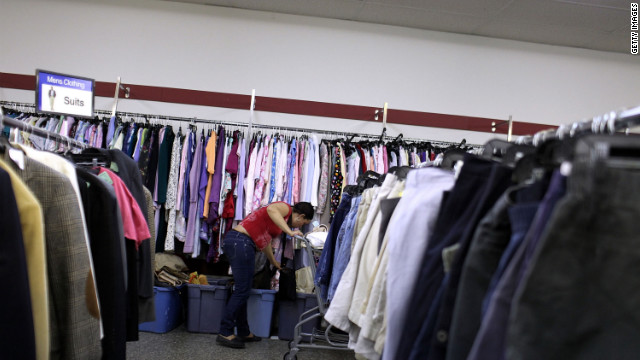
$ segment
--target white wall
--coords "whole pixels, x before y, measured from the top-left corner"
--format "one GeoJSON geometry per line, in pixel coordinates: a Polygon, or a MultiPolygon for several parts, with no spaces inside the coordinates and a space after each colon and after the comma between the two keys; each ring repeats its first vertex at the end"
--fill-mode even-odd
{"type": "MultiPolygon", "coordinates": [[[[640,57],[627,55],[370,24],[150,0],[85,1],[73,0],[0,0],[0,72],[31,74],[38,68],[114,82],[119,75],[125,83],[247,94],[255,87],[257,95],[380,107],[386,100],[391,108],[419,111],[507,119],[510,114],[518,121],[561,124],[600,114],[606,111],[640,105],[640,57]]],[[[248,121],[248,111],[122,100],[119,110],[233,121],[248,121]]],[[[365,132],[379,134],[382,125],[375,123],[258,112],[256,122],[289,126],[365,132]]],[[[405,136],[457,141],[465,136],[469,142],[482,143],[492,134],[395,125],[390,123],[390,135],[404,132],[405,136]]],[[[0,88],[0,100],[33,102],[33,92],[0,88]]],[[[109,98],[97,98],[97,108],[110,108],[109,98]]]]}

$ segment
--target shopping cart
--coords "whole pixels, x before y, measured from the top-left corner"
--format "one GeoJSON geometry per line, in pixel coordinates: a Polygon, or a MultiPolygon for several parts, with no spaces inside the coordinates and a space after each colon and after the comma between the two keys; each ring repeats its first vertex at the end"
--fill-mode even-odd
{"type": "MultiPolygon", "coordinates": [[[[319,329],[314,327],[311,333],[306,333],[302,331],[302,327],[309,322],[318,323],[318,318],[322,319],[327,311],[327,307],[317,291],[316,293],[318,306],[315,307],[301,314],[297,323],[294,328],[294,339],[289,342],[289,350],[283,357],[284,360],[297,360],[297,353],[302,349],[321,349],[344,350],[351,351],[347,348],[349,339],[348,334],[340,333],[334,331],[334,327],[330,324],[324,329],[319,329]],[[309,339],[308,343],[304,343],[302,339],[309,339]]],[[[295,240],[300,242],[305,250],[304,252],[308,258],[312,276],[315,280],[316,267],[314,257],[314,253],[319,256],[322,250],[314,248],[306,237],[296,236],[295,240]]]]}

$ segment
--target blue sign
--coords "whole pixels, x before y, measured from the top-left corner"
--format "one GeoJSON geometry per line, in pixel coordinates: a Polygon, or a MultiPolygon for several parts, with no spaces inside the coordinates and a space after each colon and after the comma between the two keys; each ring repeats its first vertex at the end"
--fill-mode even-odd
{"type": "Polygon", "coordinates": [[[37,85],[36,90],[36,103],[37,111],[41,112],[82,117],[93,117],[94,103],[94,80],[86,78],[67,75],[37,69],[36,74],[37,85]]]}

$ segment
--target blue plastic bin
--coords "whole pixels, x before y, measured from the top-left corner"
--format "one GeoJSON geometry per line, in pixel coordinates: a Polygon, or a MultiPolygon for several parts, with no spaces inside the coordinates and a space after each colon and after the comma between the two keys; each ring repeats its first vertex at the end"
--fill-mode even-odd
{"type": "Polygon", "coordinates": [[[218,333],[220,328],[220,323],[222,319],[224,310],[229,297],[230,289],[230,285],[201,285],[187,284],[188,297],[187,310],[187,330],[191,332],[206,333],[218,333]]]}
{"type": "Polygon", "coordinates": [[[184,294],[185,286],[184,284],[177,287],[160,287],[154,286],[155,308],[155,312],[156,320],[151,322],[147,322],[139,324],[139,330],[144,332],[163,333],[169,332],[179,326],[184,321],[183,312],[183,304],[181,294],[184,294]]]}
{"type": "Polygon", "coordinates": [[[276,294],[276,290],[251,289],[250,295],[247,304],[247,316],[250,329],[255,335],[266,338],[270,336],[271,323],[274,303],[276,294]]]}

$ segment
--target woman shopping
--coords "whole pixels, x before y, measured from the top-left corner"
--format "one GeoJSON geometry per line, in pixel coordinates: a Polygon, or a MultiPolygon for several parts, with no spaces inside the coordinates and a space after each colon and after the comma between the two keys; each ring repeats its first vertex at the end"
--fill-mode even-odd
{"type": "Polygon", "coordinates": [[[299,202],[292,207],[284,202],[274,202],[251,213],[235,227],[224,236],[223,249],[229,261],[232,270],[235,286],[234,292],[227,303],[216,342],[221,345],[233,348],[245,348],[245,342],[259,341],[262,339],[250,332],[247,320],[247,301],[253,281],[255,262],[255,251],[262,251],[270,262],[275,268],[280,269],[280,263],[275,259],[271,245],[272,239],[284,232],[290,236],[303,234],[298,230],[293,230],[309,223],[313,217],[314,211],[312,205],[306,202],[299,202]],[[234,335],[234,327],[237,327],[237,335],[234,335]]]}

